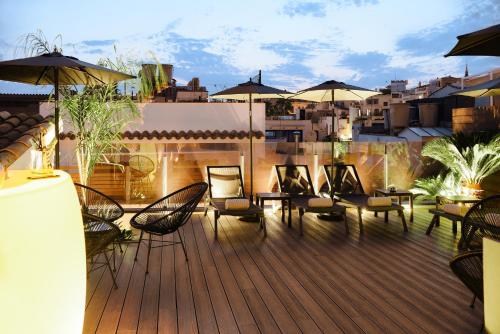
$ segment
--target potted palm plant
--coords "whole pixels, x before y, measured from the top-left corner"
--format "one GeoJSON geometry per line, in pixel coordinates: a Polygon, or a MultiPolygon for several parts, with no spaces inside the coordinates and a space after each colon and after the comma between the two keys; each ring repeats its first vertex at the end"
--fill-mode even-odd
{"type": "Polygon", "coordinates": [[[64,91],[62,105],[65,112],[65,117],[72,129],[76,137],[76,148],[75,153],[78,166],[80,181],[83,185],[87,185],[97,163],[103,161],[105,155],[119,150],[121,134],[127,124],[133,119],[139,115],[137,108],[130,98],[117,92],[115,85],[102,85],[93,87],[86,87],[83,91],[76,93],[69,90],[64,91]]]}
{"type": "Polygon", "coordinates": [[[473,195],[478,195],[481,191],[481,182],[488,176],[500,170],[500,135],[496,135],[490,141],[476,143],[469,146],[460,147],[454,139],[446,137],[436,139],[426,144],[422,151],[422,156],[430,157],[438,161],[442,164],[460,180],[464,194],[473,195]]]}

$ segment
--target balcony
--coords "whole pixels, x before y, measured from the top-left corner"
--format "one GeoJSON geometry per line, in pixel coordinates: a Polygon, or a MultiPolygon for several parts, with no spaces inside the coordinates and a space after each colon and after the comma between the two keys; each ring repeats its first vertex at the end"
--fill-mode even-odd
{"type": "Polygon", "coordinates": [[[213,215],[195,214],[181,232],[185,238],[189,261],[185,262],[181,247],[154,248],[151,252],[149,275],[145,275],[146,246],[140,249],[138,262],[133,262],[137,244],[131,243],[117,259],[118,290],[113,289],[110,276],[102,269],[92,273],[88,282],[84,333],[138,332],[145,333],[159,332],[163,333],[206,332],[211,333],[270,332],[389,333],[476,333],[481,326],[483,314],[481,303],[473,309],[467,307],[472,295],[450,271],[447,261],[455,254],[458,237],[453,235],[449,223],[444,221],[429,237],[424,234],[431,217],[423,207],[417,207],[415,214],[415,222],[409,224],[409,233],[403,234],[398,217],[390,215],[389,223],[373,218],[372,214],[364,214],[365,226],[364,235],[360,237],[355,210],[347,212],[351,231],[349,235],[345,234],[343,223],[322,221],[311,215],[306,217],[303,237],[299,236],[296,223],[298,218],[294,213],[292,229],[288,228],[269,208],[267,214],[268,237],[264,240],[257,232],[257,224],[245,223],[233,218],[219,219],[219,241],[214,240],[213,215]]]}

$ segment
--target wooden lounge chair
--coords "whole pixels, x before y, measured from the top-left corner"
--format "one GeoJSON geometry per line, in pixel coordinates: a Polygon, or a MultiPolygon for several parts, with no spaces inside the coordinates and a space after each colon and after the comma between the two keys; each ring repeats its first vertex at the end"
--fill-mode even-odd
{"type": "Polygon", "coordinates": [[[331,214],[343,216],[346,233],[350,232],[347,224],[345,207],[335,204],[329,207],[309,207],[309,199],[314,198],[321,198],[315,192],[307,165],[275,165],[280,191],[291,195],[292,206],[298,207],[299,215],[299,223],[300,235],[303,235],[303,216],[306,212],[320,214],[331,214]]]}
{"type": "Polygon", "coordinates": [[[404,214],[404,208],[400,205],[394,203],[390,206],[369,206],[368,203],[369,195],[365,193],[355,166],[352,164],[335,164],[333,172],[334,177],[333,184],[331,181],[331,165],[324,165],[324,170],[328,186],[332,189],[332,183],[333,186],[334,197],[347,206],[357,208],[360,232],[363,232],[362,210],[378,213],[379,212],[384,212],[384,221],[388,223],[388,213],[391,211],[397,211],[400,217],[405,232],[409,231],[408,230],[404,214]]]}
{"type": "Polygon", "coordinates": [[[240,166],[237,165],[233,166],[207,166],[207,176],[209,187],[209,197],[205,207],[205,216],[210,206],[214,212],[215,236],[217,239],[218,227],[218,220],[220,216],[225,215],[241,217],[246,216],[255,216],[259,221],[260,227],[264,232],[265,237],[267,234],[265,223],[265,218],[263,209],[251,202],[249,208],[244,210],[227,210],[225,205],[227,199],[242,199],[246,198],[245,194],[240,166]]]}

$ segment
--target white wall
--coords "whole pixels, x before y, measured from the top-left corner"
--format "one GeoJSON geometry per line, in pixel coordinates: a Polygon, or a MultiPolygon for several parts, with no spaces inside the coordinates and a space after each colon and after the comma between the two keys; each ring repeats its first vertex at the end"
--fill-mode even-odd
{"type": "MultiPolygon", "coordinates": [[[[248,103],[145,103],[137,104],[142,114],[142,119],[132,124],[130,124],[128,130],[133,131],[182,131],[215,130],[226,131],[248,131],[249,126],[248,109],[248,103]]],[[[253,103],[253,127],[254,131],[265,131],[265,103],[253,103]]],[[[40,106],[40,113],[44,116],[53,113],[53,105],[48,103],[42,103],[40,106]]],[[[71,130],[65,123],[65,132],[71,130]]]]}

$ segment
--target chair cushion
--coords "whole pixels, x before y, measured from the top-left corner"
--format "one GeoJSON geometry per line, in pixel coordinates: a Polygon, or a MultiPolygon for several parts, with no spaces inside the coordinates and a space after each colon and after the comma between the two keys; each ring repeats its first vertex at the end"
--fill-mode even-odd
{"type": "Polygon", "coordinates": [[[247,210],[250,206],[250,202],[249,200],[245,198],[240,198],[242,199],[227,199],[225,202],[225,209],[228,210],[247,210]]]}
{"type": "Polygon", "coordinates": [[[331,198],[310,198],[308,201],[308,206],[312,208],[332,207],[333,206],[333,202],[331,198]]]}
{"type": "Polygon", "coordinates": [[[368,206],[375,207],[379,207],[377,206],[384,207],[392,206],[392,199],[389,197],[369,197],[367,201],[368,206]]]}
{"type": "Polygon", "coordinates": [[[445,204],[442,206],[442,210],[447,213],[462,217],[465,216],[465,215],[469,209],[469,207],[463,205],[455,204],[447,203],[449,204],[445,204]]]}

